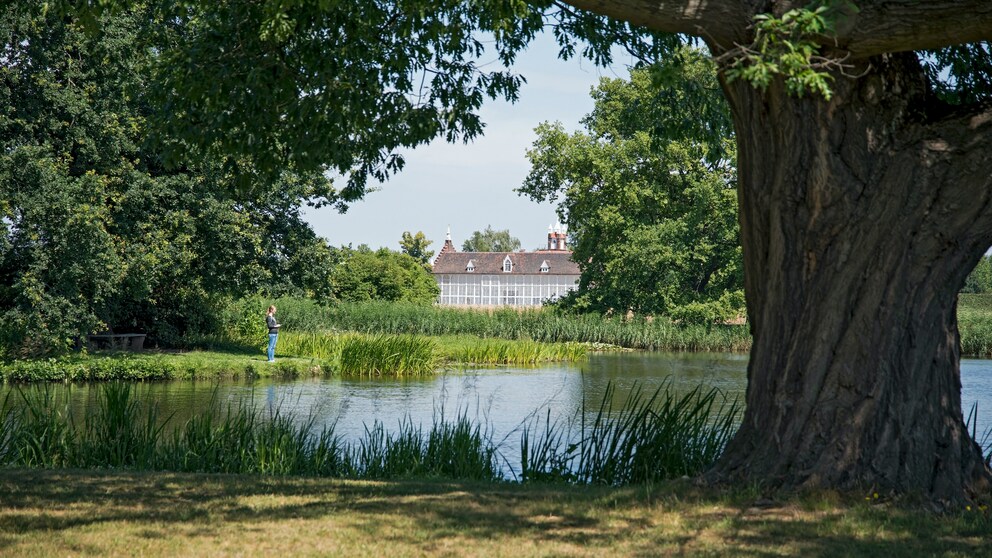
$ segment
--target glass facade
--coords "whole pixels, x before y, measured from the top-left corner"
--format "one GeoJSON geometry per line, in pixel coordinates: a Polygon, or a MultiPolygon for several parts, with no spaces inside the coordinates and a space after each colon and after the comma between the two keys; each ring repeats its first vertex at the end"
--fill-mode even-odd
{"type": "Polygon", "coordinates": [[[437,301],[444,305],[479,306],[540,306],[545,300],[556,299],[577,287],[579,275],[488,275],[440,274],[436,276],[441,292],[437,301]]]}

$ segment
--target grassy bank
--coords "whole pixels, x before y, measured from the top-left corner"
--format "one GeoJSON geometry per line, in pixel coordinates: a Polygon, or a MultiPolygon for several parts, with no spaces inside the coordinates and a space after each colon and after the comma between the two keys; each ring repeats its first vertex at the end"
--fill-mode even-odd
{"type": "Polygon", "coordinates": [[[0,380],[11,382],[50,381],[155,380],[233,377],[297,377],[331,374],[355,376],[414,376],[432,374],[442,367],[490,365],[529,365],[547,362],[570,362],[580,360],[587,354],[588,345],[576,343],[541,343],[525,340],[484,339],[472,336],[448,336],[437,338],[409,335],[287,332],[280,335],[276,363],[267,363],[262,350],[245,347],[244,343],[222,339],[201,341],[201,345],[214,350],[161,352],[73,354],[59,359],[22,360],[0,363],[0,380]]]}
{"type": "Polygon", "coordinates": [[[133,353],[124,352],[110,353],[74,354],[57,359],[31,360],[17,360],[0,364],[0,380],[7,382],[63,381],[68,382],[122,380],[146,381],[150,380],[199,379],[213,378],[294,377],[328,373],[327,365],[314,358],[281,358],[275,363],[267,363],[265,356],[253,351],[231,349],[224,351],[149,352],[133,353]]]}
{"type": "Polygon", "coordinates": [[[515,485],[437,481],[380,482],[199,474],[8,470],[0,478],[0,546],[5,556],[254,556],[272,554],[303,556],[669,556],[988,556],[987,537],[992,528],[989,513],[974,510],[941,516],[861,495],[814,494],[769,499],[755,491],[700,488],[682,480],[628,488],[515,485]]]}
{"type": "Polygon", "coordinates": [[[521,441],[519,462],[511,462],[502,455],[502,443],[489,438],[490,427],[461,415],[453,418],[437,417],[427,428],[404,421],[396,431],[387,431],[379,421],[367,425],[363,436],[344,442],[334,431],[334,424],[318,427],[312,417],[291,417],[253,405],[251,399],[227,407],[207,406],[181,424],[170,424],[170,418],[159,416],[156,406],[135,397],[131,382],[104,383],[97,400],[73,415],[67,390],[12,390],[0,404],[0,467],[89,468],[322,476],[373,479],[402,477],[534,481],[621,485],[696,474],[718,458],[739,420],[739,409],[710,388],[677,395],[666,387],[650,395],[636,392],[615,407],[610,389],[595,414],[577,410],[573,418],[553,421],[530,419],[517,428],[521,441]]]}

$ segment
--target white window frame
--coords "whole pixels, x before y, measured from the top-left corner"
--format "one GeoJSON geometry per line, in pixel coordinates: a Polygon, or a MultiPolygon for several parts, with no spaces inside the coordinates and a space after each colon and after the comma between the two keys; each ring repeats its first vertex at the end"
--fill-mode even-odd
{"type": "Polygon", "coordinates": [[[504,260],[503,261],[503,272],[505,273],[512,272],[513,264],[513,263],[509,256],[506,256],[504,260]]]}

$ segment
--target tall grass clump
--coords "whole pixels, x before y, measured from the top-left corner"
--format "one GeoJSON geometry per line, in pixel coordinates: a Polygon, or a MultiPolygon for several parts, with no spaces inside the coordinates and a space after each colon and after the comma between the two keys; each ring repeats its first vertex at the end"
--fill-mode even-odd
{"type": "Polygon", "coordinates": [[[0,464],[13,461],[12,454],[14,450],[15,446],[13,438],[16,431],[13,412],[10,406],[10,399],[13,392],[8,391],[0,405],[0,464]]]}
{"type": "Polygon", "coordinates": [[[329,362],[336,362],[340,360],[341,351],[347,337],[334,333],[300,332],[287,332],[280,334],[277,347],[277,353],[317,359],[329,362]]]}
{"type": "Polygon", "coordinates": [[[992,295],[982,294],[960,294],[957,315],[962,355],[988,357],[992,356],[992,295]]]}
{"type": "Polygon", "coordinates": [[[154,465],[156,451],[166,422],[159,419],[156,405],[142,410],[132,392],[132,384],[128,382],[110,382],[100,390],[94,412],[86,415],[78,446],[77,463],[87,467],[123,467],[148,468],[154,465]]]}
{"type": "Polygon", "coordinates": [[[339,370],[344,374],[368,376],[389,375],[402,376],[421,375],[433,373],[439,364],[436,342],[431,338],[407,335],[372,335],[370,336],[348,336],[344,338],[340,353],[339,370]]]}
{"type": "Polygon", "coordinates": [[[365,436],[355,444],[349,456],[354,476],[361,478],[380,479],[409,477],[426,478],[436,477],[494,481],[501,478],[497,458],[498,452],[490,437],[484,434],[479,424],[473,424],[463,412],[454,422],[447,422],[443,416],[435,419],[429,432],[425,436],[422,427],[413,425],[409,420],[401,421],[397,433],[388,433],[380,420],[366,427],[365,436]]]}
{"type": "Polygon", "coordinates": [[[670,380],[650,395],[637,388],[618,408],[613,405],[615,386],[609,385],[597,411],[591,415],[584,410],[568,422],[553,422],[549,414],[544,421],[524,428],[521,435],[521,478],[525,481],[563,481],[615,485],[640,483],[700,473],[717,459],[737,428],[741,409],[736,400],[727,400],[716,388],[706,389],[700,386],[684,394],[675,394],[670,380]]]}
{"type": "Polygon", "coordinates": [[[504,339],[452,337],[442,339],[441,350],[444,359],[450,362],[477,365],[534,364],[545,362],[574,362],[587,357],[588,345],[579,343],[540,343],[528,340],[508,340],[504,339]]]}
{"type": "Polygon", "coordinates": [[[18,390],[20,401],[19,409],[10,408],[4,421],[9,430],[10,448],[6,454],[13,464],[27,467],[46,468],[72,467],[77,463],[76,438],[76,426],[70,411],[70,400],[67,393],[58,393],[46,385],[42,390],[28,394],[18,390]]]}
{"type": "Polygon", "coordinates": [[[957,315],[962,355],[987,358],[992,356],[992,294],[977,294],[961,293],[958,302],[957,315]]]}

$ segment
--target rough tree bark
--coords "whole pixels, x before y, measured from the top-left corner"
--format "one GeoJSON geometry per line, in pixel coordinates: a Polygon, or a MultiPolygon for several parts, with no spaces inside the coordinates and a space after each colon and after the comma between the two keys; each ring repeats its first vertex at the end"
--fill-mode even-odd
{"type": "MultiPolygon", "coordinates": [[[[936,502],[955,503],[990,494],[992,474],[965,428],[961,408],[956,296],[968,273],[992,241],[992,106],[953,110],[932,98],[913,50],[992,38],[992,3],[982,0],[907,2],[857,1],[860,11],[841,20],[836,38],[826,45],[855,65],[849,76],[835,75],[833,98],[789,96],[781,81],[760,92],[741,82],[722,83],[732,109],[738,140],[739,203],[748,311],[754,339],[748,371],[747,409],[741,428],[708,479],[752,481],[779,487],[871,488],[901,493],[919,492],[936,502]]],[[[755,13],[780,13],[807,2],[718,0],[578,0],[570,4],[650,27],[702,36],[716,55],[752,39],[749,25],[755,13]]]]}
{"type": "Polygon", "coordinates": [[[748,306],[754,339],[748,373],[747,410],[741,429],[710,477],[755,480],[774,485],[852,488],[867,487],[904,493],[918,491],[937,501],[956,502],[988,493],[991,477],[978,447],[965,429],[961,411],[956,300],[966,276],[992,242],[992,110],[958,115],[928,96],[924,76],[914,54],[879,56],[864,62],[862,78],[837,78],[833,99],[790,97],[779,84],[762,93],[742,83],[724,84],[735,120],[739,146],[740,214],[748,306]]]}

